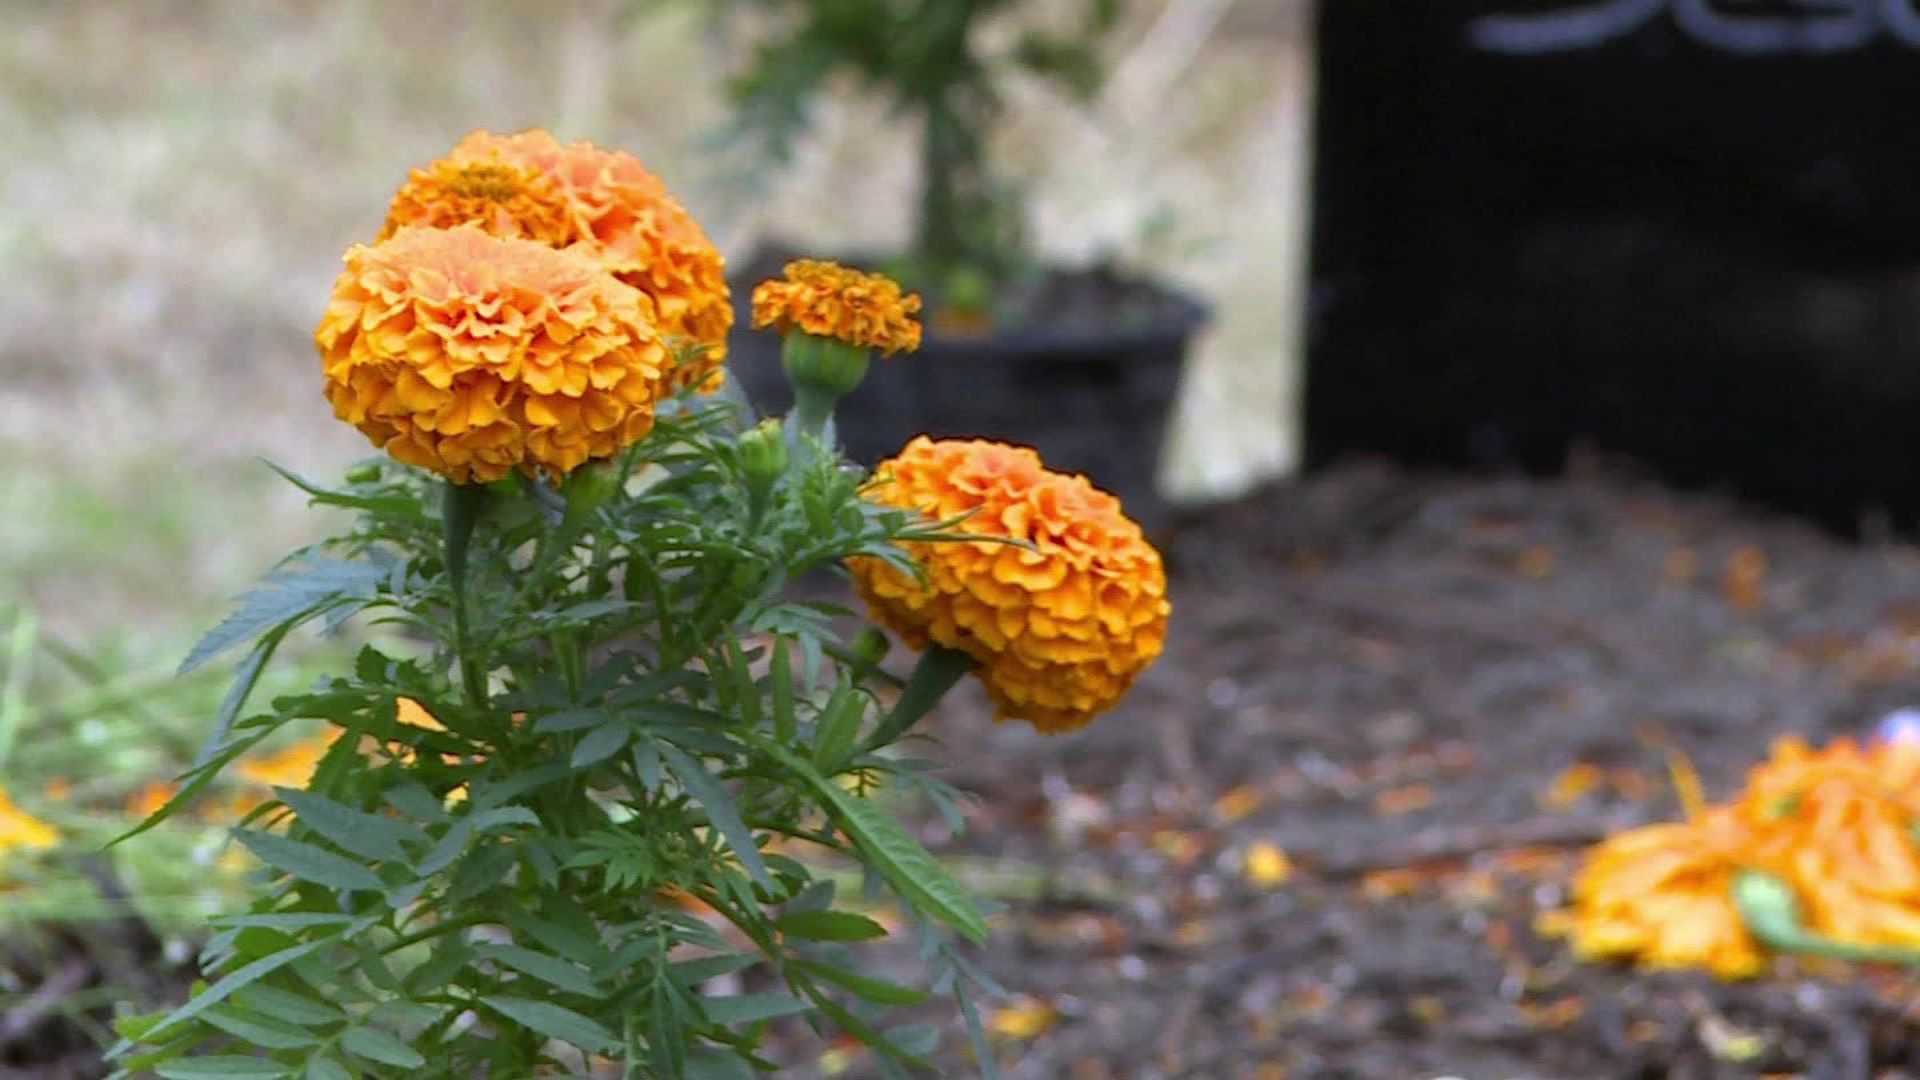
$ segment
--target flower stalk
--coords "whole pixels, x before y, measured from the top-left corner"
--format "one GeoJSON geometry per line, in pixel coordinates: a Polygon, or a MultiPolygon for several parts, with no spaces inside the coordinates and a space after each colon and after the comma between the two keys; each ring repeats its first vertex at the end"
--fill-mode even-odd
{"type": "Polygon", "coordinates": [[[489,707],[485,672],[477,661],[471,636],[467,594],[468,552],[474,529],[486,497],[486,488],[480,485],[449,482],[445,486],[443,501],[443,541],[455,632],[455,651],[465,693],[470,705],[483,712],[489,707]]]}

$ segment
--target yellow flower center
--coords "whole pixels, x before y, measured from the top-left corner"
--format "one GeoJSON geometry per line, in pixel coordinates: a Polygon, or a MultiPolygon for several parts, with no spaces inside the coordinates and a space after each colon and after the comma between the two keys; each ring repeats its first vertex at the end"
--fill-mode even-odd
{"type": "Polygon", "coordinates": [[[464,164],[448,181],[449,190],[460,196],[505,202],[525,193],[520,171],[504,165],[488,163],[464,164]]]}

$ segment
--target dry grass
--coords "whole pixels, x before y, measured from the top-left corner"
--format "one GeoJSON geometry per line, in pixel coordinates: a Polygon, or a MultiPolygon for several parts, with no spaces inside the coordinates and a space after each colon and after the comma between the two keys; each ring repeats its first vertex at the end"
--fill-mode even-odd
{"type": "MultiPolygon", "coordinates": [[[[0,578],[0,602],[23,600],[64,633],[130,629],[165,635],[192,623],[320,524],[251,458],[256,453],[323,476],[366,448],[320,404],[307,338],[344,246],[370,233],[396,180],[469,129],[539,126],[632,149],[664,176],[732,254],[770,232],[835,244],[896,240],[906,230],[911,136],[866,102],[834,102],[795,166],[752,203],[710,186],[715,169],[696,142],[724,116],[716,86],[726,58],[702,32],[698,3],[655,1],[623,21],[619,2],[584,0],[555,15],[548,4],[349,0],[258,5],[238,0],[133,4],[13,0],[0,50],[0,256],[9,288],[0,291],[0,444],[11,460],[0,481],[0,548],[12,579],[0,578]]],[[[1037,232],[1048,253],[1075,258],[1111,253],[1166,273],[1216,298],[1220,317],[1186,387],[1168,479],[1178,493],[1226,493],[1291,465],[1293,433],[1276,422],[1293,391],[1295,233],[1307,115],[1296,0],[1186,0],[1140,14],[1123,37],[1110,93],[1091,112],[1067,109],[1022,85],[1002,150],[1034,187],[1037,232]]]]}

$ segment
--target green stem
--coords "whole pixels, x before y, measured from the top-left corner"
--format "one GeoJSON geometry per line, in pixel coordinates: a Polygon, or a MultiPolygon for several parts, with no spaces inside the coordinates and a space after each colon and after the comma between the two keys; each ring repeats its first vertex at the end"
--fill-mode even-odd
{"type": "Polygon", "coordinates": [[[804,451],[806,444],[805,436],[824,441],[826,427],[833,414],[836,397],[804,385],[795,385],[794,390],[795,397],[793,414],[794,424],[789,428],[794,444],[792,448],[796,453],[804,451]]]}
{"type": "Polygon", "coordinates": [[[1860,945],[1838,941],[1806,931],[1801,921],[1798,904],[1791,888],[1778,879],[1760,872],[1748,870],[1737,875],[1732,885],[1736,908],[1745,926],[1755,939],[1775,951],[1850,961],[1920,966],[1920,949],[1860,945]]]}
{"type": "Polygon", "coordinates": [[[907,733],[916,722],[934,707],[957,682],[976,667],[973,658],[964,653],[932,644],[920,657],[892,711],[863,745],[861,753],[869,753],[896,741],[907,733]]]}
{"type": "Polygon", "coordinates": [[[445,556],[450,588],[455,631],[455,647],[465,692],[471,706],[484,712],[489,706],[484,667],[477,662],[472,650],[466,590],[467,555],[472,534],[487,491],[478,484],[457,484],[449,482],[446,488],[443,509],[445,556]]]}

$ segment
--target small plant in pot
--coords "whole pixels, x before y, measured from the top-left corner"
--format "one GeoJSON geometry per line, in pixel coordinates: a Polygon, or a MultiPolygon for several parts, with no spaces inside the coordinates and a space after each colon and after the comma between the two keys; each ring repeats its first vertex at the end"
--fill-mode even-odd
{"type": "MultiPolygon", "coordinates": [[[[766,14],[751,62],[729,87],[737,112],[735,132],[775,162],[784,161],[806,125],[810,105],[830,77],[848,72],[919,122],[920,192],[911,249],[894,254],[840,253],[843,263],[880,267],[925,297],[927,332],[921,351],[937,361],[906,366],[880,364],[858,392],[858,422],[838,432],[850,456],[869,463],[916,433],[960,429],[1034,446],[1065,468],[1117,480],[1114,487],[1151,521],[1160,509],[1154,486],[1162,438],[1188,343],[1205,318],[1205,308],[1189,297],[1102,266],[1071,270],[1039,263],[1029,248],[1017,185],[993,170],[987,136],[1003,111],[999,81],[1021,70],[1049,79],[1083,102],[1095,95],[1104,79],[1098,45],[1119,20],[1122,0],[1084,0],[1075,26],[1060,34],[1026,29],[1003,55],[985,55],[978,30],[985,20],[1016,6],[1008,0],[955,0],[907,5],[884,0],[738,0],[730,7],[766,14]]],[[[776,357],[755,341],[735,346],[734,372],[756,403],[779,407],[785,388],[776,357]]],[[[778,275],[790,253],[769,247],[747,260],[737,272],[745,282],[778,275]]]]}

